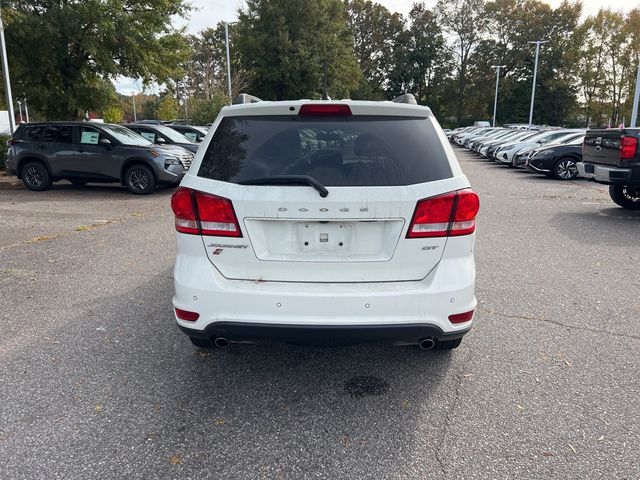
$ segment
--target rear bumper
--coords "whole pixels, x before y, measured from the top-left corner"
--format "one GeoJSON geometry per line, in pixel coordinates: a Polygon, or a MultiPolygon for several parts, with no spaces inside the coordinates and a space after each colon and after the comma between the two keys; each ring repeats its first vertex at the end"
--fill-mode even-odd
{"type": "Polygon", "coordinates": [[[579,175],[582,177],[606,184],[628,184],[632,177],[632,169],[606,166],[592,163],[578,162],[577,167],[579,175]]]}
{"type": "Polygon", "coordinates": [[[424,279],[415,281],[367,283],[271,282],[227,279],[204,257],[202,240],[198,237],[183,234],[174,270],[175,295],[173,299],[173,307],[199,314],[199,318],[193,322],[176,319],[179,326],[195,337],[200,331],[203,336],[217,335],[216,329],[233,327],[233,331],[244,335],[262,325],[260,336],[280,335],[274,326],[292,330],[296,334],[301,328],[305,336],[315,329],[342,336],[385,338],[389,335],[392,341],[401,341],[404,337],[413,344],[418,337],[451,335],[468,331],[473,320],[458,324],[449,322],[450,315],[468,312],[476,308],[475,287],[475,268],[472,250],[472,243],[468,237],[450,237],[445,252],[439,263],[424,279]],[[246,330],[235,326],[247,325],[246,330]]]}
{"type": "Polygon", "coordinates": [[[232,342],[245,342],[278,341],[290,343],[325,345],[342,345],[366,343],[416,344],[422,339],[431,338],[437,341],[455,340],[463,337],[470,329],[447,333],[443,332],[439,327],[433,325],[417,324],[393,325],[341,325],[337,326],[315,325],[296,325],[266,324],[242,322],[217,322],[209,325],[203,330],[196,330],[178,324],[179,329],[188,336],[201,339],[225,338],[232,342]]]}

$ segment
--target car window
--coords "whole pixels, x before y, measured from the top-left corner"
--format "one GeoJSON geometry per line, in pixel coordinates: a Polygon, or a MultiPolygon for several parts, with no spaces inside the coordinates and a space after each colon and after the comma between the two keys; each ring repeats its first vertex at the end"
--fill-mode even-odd
{"type": "Polygon", "coordinates": [[[72,134],[72,126],[56,126],[57,133],[56,137],[58,143],[72,143],[73,139],[72,134]]]}
{"type": "Polygon", "coordinates": [[[545,144],[551,142],[556,139],[567,135],[567,132],[553,132],[555,133],[551,133],[546,136],[539,139],[538,143],[543,144],[545,144]]]}
{"type": "Polygon", "coordinates": [[[153,143],[156,143],[156,133],[150,130],[142,129],[135,129],[134,131],[139,134],[147,140],[153,143]]]}
{"type": "Polygon", "coordinates": [[[97,130],[89,127],[82,126],[78,128],[80,132],[79,142],[80,144],[91,145],[97,145],[102,138],[107,138],[97,130]]]}
{"type": "Polygon", "coordinates": [[[21,138],[27,141],[49,142],[66,143],[72,143],[72,126],[52,125],[38,125],[36,126],[30,126],[25,128],[21,138]]]}
{"type": "Polygon", "coordinates": [[[186,131],[182,132],[182,133],[185,137],[191,141],[198,141],[198,135],[196,132],[186,131]]]}
{"type": "Polygon", "coordinates": [[[249,117],[226,117],[221,121],[204,155],[198,176],[236,183],[253,179],[283,175],[307,175],[328,186],[381,186],[408,185],[450,178],[452,173],[447,156],[432,122],[425,118],[401,117],[356,116],[340,118],[329,118],[289,116],[253,116],[249,117]]]}
{"type": "Polygon", "coordinates": [[[129,129],[118,125],[105,124],[101,127],[116,139],[125,145],[138,146],[152,146],[154,142],[151,142],[140,135],[129,129]]]}
{"type": "Polygon", "coordinates": [[[161,133],[163,136],[176,143],[186,143],[186,139],[191,139],[181,132],[175,130],[169,127],[163,126],[156,127],[157,132],[161,133]]]}

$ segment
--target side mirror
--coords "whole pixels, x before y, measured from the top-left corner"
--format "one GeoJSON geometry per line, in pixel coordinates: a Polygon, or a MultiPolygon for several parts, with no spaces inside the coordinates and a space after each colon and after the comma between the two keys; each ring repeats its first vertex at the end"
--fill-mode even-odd
{"type": "Polygon", "coordinates": [[[156,136],[156,142],[154,143],[161,144],[165,144],[166,142],[167,141],[163,138],[159,136],[156,136]]]}
{"type": "Polygon", "coordinates": [[[101,145],[106,146],[111,146],[111,142],[110,140],[105,138],[101,138],[98,143],[101,145]]]}

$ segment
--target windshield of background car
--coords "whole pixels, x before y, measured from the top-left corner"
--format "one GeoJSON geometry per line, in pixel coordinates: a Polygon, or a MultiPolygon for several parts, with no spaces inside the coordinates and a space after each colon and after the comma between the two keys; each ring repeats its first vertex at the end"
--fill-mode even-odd
{"type": "Polygon", "coordinates": [[[119,126],[111,125],[101,125],[101,128],[106,132],[125,145],[136,146],[151,146],[154,144],[140,135],[127,128],[119,126]]]}
{"type": "Polygon", "coordinates": [[[169,127],[163,126],[156,126],[154,129],[161,134],[168,138],[172,141],[178,143],[194,143],[181,133],[169,127]]]}
{"type": "Polygon", "coordinates": [[[206,178],[235,183],[261,178],[286,175],[307,175],[326,186],[394,186],[416,184],[450,178],[452,173],[446,153],[432,122],[426,118],[369,116],[331,117],[269,116],[225,117],[218,126],[204,155],[198,175],[206,178]]]}
{"type": "Polygon", "coordinates": [[[571,134],[557,138],[554,142],[560,144],[565,144],[582,143],[583,139],[584,139],[585,135],[584,133],[581,133],[577,134],[571,134]]]}
{"type": "Polygon", "coordinates": [[[514,141],[525,140],[537,134],[529,132],[517,132],[506,138],[509,141],[514,141]]]}
{"type": "Polygon", "coordinates": [[[551,133],[552,132],[545,131],[543,132],[539,132],[531,133],[530,135],[520,139],[520,140],[535,143],[544,143],[540,141],[545,138],[548,137],[551,133]]]}
{"type": "Polygon", "coordinates": [[[555,143],[556,139],[567,135],[569,133],[565,132],[561,132],[555,131],[553,132],[546,132],[546,134],[540,137],[536,140],[537,143],[542,144],[546,144],[551,142],[555,143]]]}

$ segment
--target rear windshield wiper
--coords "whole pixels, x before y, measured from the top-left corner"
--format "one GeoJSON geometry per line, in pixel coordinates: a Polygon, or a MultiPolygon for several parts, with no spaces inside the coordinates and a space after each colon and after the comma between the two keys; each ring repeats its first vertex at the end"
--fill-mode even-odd
{"type": "Polygon", "coordinates": [[[307,185],[311,186],[319,192],[320,196],[324,198],[328,196],[329,192],[322,184],[310,176],[302,175],[284,175],[280,176],[275,176],[258,178],[239,181],[238,184],[245,185],[307,185]]]}

